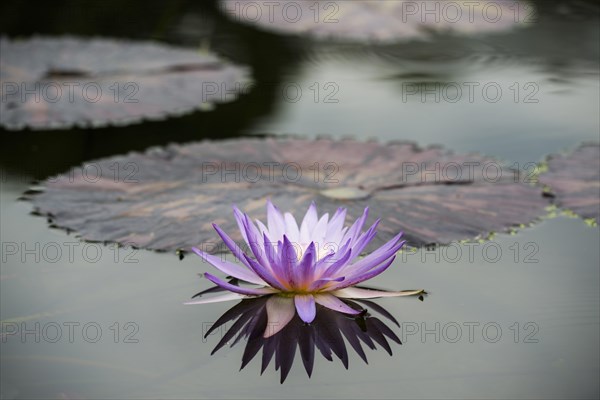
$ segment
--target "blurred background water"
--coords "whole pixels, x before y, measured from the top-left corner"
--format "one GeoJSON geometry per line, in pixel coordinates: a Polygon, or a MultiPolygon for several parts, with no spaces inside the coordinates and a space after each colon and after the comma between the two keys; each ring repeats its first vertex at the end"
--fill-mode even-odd
{"type": "Polygon", "coordinates": [[[318,42],[270,33],[236,23],[222,15],[212,2],[173,1],[3,2],[0,9],[0,32],[10,37],[28,37],[35,34],[118,37],[158,41],[193,48],[204,46],[234,62],[251,66],[255,85],[251,91],[211,111],[124,127],[54,131],[2,131],[0,210],[3,249],[0,286],[0,319],[26,328],[62,326],[64,336],[54,343],[34,335],[2,337],[0,389],[1,398],[366,398],[595,398],[599,397],[600,348],[599,229],[567,216],[552,217],[511,235],[497,235],[492,243],[501,256],[493,263],[481,244],[473,245],[474,258],[468,257],[469,246],[457,245],[463,254],[456,260],[440,249],[405,253],[375,284],[389,288],[391,281],[403,288],[424,287],[433,293],[423,302],[392,299],[379,300],[400,322],[404,346],[395,346],[393,358],[381,351],[368,353],[369,365],[352,356],[349,370],[320,359],[310,382],[297,364],[283,386],[272,367],[259,378],[258,361],[238,373],[242,349],[236,348],[208,356],[219,338],[202,339],[202,331],[230,305],[185,307],[180,304],[207,284],[196,275],[209,267],[190,255],[180,262],[175,255],[83,244],[63,231],[48,229],[46,219],[29,215],[32,205],[17,200],[31,183],[93,159],[169,143],[259,135],[327,136],[413,141],[422,146],[438,143],[458,152],[481,152],[521,166],[599,138],[599,9],[597,1],[535,1],[537,23],[510,32],[456,37],[437,34],[428,40],[387,45],[318,42]],[[421,92],[420,87],[478,82],[470,102],[466,89],[456,103],[421,92]],[[58,243],[63,253],[56,261],[26,253],[22,250],[58,243]],[[80,329],[91,321],[103,329],[96,344],[84,339],[80,329]],[[493,103],[480,88],[491,82],[502,88],[502,96],[493,103]],[[453,344],[442,329],[455,323],[462,327],[462,336],[453,344]],[[500,338],[494,342],[482,330],[490,322],[501,328],[500,338]],[[17,255],[7,255],[6,243],[20,245],[17,255]],[[65,323],[75,323],[71,342],[65,323]],[[475,323],[472,340],[468,336],[468,323],[475,323]]]}

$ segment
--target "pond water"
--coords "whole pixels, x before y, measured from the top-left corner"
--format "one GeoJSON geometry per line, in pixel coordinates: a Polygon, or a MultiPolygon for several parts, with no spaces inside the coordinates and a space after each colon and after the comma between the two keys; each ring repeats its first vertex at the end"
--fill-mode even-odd
{"type": "Polygon", "coordinates": [[[558,213],[512,234],[496,234],[488,244],[476,242],[402,253],[387,272],[373,281],[374,286],[391,289],[426,288],[429,294],[422,303],[414,298],[375,300],[396,318],[401,326],[389,325],[404,344],[390,343],[394,354],[366,349],[368,366],[349,348],[349,370],[316,354],[313,374],[309,380],[298,356],[284,385],[272,364],[260,377],[260,355],[240,372],[243,343],[210,355],[223,331],[202,339],[208,327],[234,303],[183,307],[190,296],[210,285],[197,275],[210,267],[190,254],[180,261],[176,255],[82,243],[62,230],[49,229],[45,218],[30,215],[31,204],[17,200],[32,183],[89,160],[168,143],[258,135],[329,136],[413,141],[422,147],[438,143],[457,152],[480,152],[522,167],[551,154],[575,148],[580,142],[600,140],[599,11],[596,2],[535,2],[539,20],[530,27],[492,35],[454,38],[441,36],[425,41],[383,46],[319,43],[267,33],[233,23],[217,14],[211,6],[184,2],[129,2],[124,6],[102,1],[88,8],[70,1],[49,5],[3,2],[0,20],[3,35],[29,36],[35,33],[115,36],[159,40],[187,46],[209,43],[211,50],[253,68],[255,87],[235,102],[218,106],[214,111],[126,127],[61,131],[2,131],[0,208],[2,245],[0,308],[2,325],[0,398],[598,398],[600,370],[600,230],[578,219],[558,213]]]}

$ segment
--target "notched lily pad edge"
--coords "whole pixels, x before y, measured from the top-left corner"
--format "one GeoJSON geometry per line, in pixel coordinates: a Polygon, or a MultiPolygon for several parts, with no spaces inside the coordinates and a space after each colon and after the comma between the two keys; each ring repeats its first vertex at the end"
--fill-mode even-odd
{"type": "Polygon", "coordinates": [[[53,123],[42,126],[33,126],[26,124],[4,124],[0,125],[0,129],[11,132],[30,131],[34,132],[62,130],[79,129],[89,129],[118,128],[138,124],[165,121],[171,118],[177,118],[199,112],[212,111],[215,107],[215,103],[202,103],[197,106],[169,112],[161,115],[145,116],[125,118],[117,120],[108,121],[84,120],[72,123],[53,123]]]}
{"type": "Polygon", "coordinates": [[[549,171],[549,161],[555,156],[567,156],[581,148],[587,146],[600,146],[600,142],[590,141],[582,141],[568,148],[564,149],[560,152],[546,155],[537,165],[536,171],[533,176],[534,181],[531,185],[541,187],[542,191],[542,195],[550,200],[551,205],[545,209],[549,213],[541,218],[546,219],[550,219],[562,216],[572,218],[579,218],[587,225],[591,227],[597,227],[600,222],[595,217],[587,218],[580,215],[567,207],[561,206],[556,194],[550,185],[540,183],[539,179],[541,175],[549,171]]]}
{"type": "MultiPolygon", "coordinates": [[[[315,32],[310,30],[296,31],[284,29],[275,25],[275,29],[268,24],[261,24],[260,22],[249,20],[237,16],[231,17],[231,21],[244,28],[265,35],[270,35],[274,37],[282,37],[289,40],[297,40],[299,44],[307,44],[311,45],[328,44],[349,46],[359,48],[366,46],[394,46],[409,43],[422,43],[433,42],[437,40],[446,38],[449,36],[455,38],[464,38],[474,35],[470,32],[460,31],[449,27],[437,29],[431,26],[424,25],[417,28],[419,34],[415,34],[408,36],[398,36],[386,38],[378,38],[376,34],[367,35],[360,37],[353,37],[338,33],[334,31],[328,32],[315,32]]],[[[515,23],[511,28],[507,29],[503,32],[487,31],[476,32],[480,37],[512,32],[512,30],[527,28],[527,24],[519,23],[515,23]]],[[[226,10],[223,8],[223,15],[226,16],[226,10]]]]}
{"type": "MultiPolygon", "coordinates": [[[[136,124],[165,121],[171,118],[178,118],[198,112],[208,112],[214,110],[219,102],[200,102],[196,104],[171,110],[158,114],[147,116],[130,116],[116,120],[95,120],[85,119],[80,121],[68,123],[64,122],[54,122],[47,125],[33,126],[26,123],[10,124],[0,123],[0,129],[12,132],[25,131],[37,132],[42,131],[79,129],[87,129],[118,128],[136,124]]],[[[192,49],[152,39],[145,39],[144,43],[171,47],[176,49],[202,53],[208,53],[214,56],[217,62],[236,67],[242,72],[239,83],[242,88],[255,83],[250,66],[239,64],[215,52],[211,53],[207,48],[192,49]]],[[[79,39],[98,40],[108,40],[124,44],[135,43],[135,40],[94,35],[88,37],[65,34],[51,37],[62,40],[79,39]]],[[[0,38],[5,38],[14,41],[28,41],[34,39],[43,39],[51,36],[35,34],[27,37],[10,37],[3,34],[0,38]]],[[[245,92],[244,91],[235,94],[235,102],[245,92]]]]}
{"type": "MultiPolygon", "coordinates": [[[[516,235],[520,230],[532,227],[538,223],[556,216],[556,212],[559,208],[552,203],[546,209],[547,214],[537,217],[525,224],[515,224],[498,231],[493,231],[473,237],[456,240],[446,243],[430,243],[420,246],[405,246],[399,253],[416,249],[448,246],[452,243],[484,243],[491,240],[498,234],[516,235]]],[[[185,144],[196,144],[233,141],[240,139],[255,140],[273,139],[278,140],[320,140],[343,141],[361,141],[367,143],[380,143],[380,140],[374,137],[358,140],[354,136],[348,135],[341,137],[335,137],[331,135],[321,134],[310,136],[295,134],[278,135],[274,134],[252,134],[235,139],[228,138],[222,140],[206,139],[185,144]]],[[[142,247],[131,244],[125,244],[110,240],[105,241],[84,239],[78,233],[73,236],[86,243],[100,243],[106,246],[111,245],[116,245],[123,248],[129,247],[136,250],[146,250],[158,253],[172,253],[182,261],[190,251],[182,248],[174,250],[157,249],[142,247]]],[[[404,140],[390,140],[382,143],[389,145],[410,145],[417,152],[432,149],[444,149],[448,155],[456,154],[452,149],[446,149],[442,144],[430,144],[426,146],[420,146],[416,141],[404,140]]],[[[74,231],[68,227],[59,225],[55,222],[51,213],[43,213],[37,206],[29,214],[39,216],[46,217],[50,228],[63,230],[69,235],[74,231]]],[[[35,182],[35,186],[30,187],[18,200],[27,201],[33,201],[33,196],[45,190],[40,182],[35,182]]],[[[143,151],[131,151],[123,155],[142,154],[154,151],[161,151],[170,147],[184,145],[179,143],[170,143],[164,146],[152,146],[143,151]]],[[[547,160],[550,155],[538,164],[538,170],[535,175],[536,179],[541,172],[547,170],[547,160]]],[[[540,187],[540,197],[553,197],[546,195],[544,189],[537,180],[529,185],[540,187]]],[[[486,157],[497,160],[504,166],[514,171],[505,161],[493,156],[486,157]]],[[[588,226],[597,226],[596,220],[583,219],[588,226]]],[[[582,218],[567,210],[561,210],[564,215],[582,218]]],[[[477,152],[469,152],[464,155],[482,155],[477,152]]],[[[64,173],[56,175],[55,177],[69,172],[78,167],[74,167],[64,173]]],[[[214,254],[227,254],[224,250],[214,254]]],[[[86,161],[92,163],[101,159],[86,161]]]]}

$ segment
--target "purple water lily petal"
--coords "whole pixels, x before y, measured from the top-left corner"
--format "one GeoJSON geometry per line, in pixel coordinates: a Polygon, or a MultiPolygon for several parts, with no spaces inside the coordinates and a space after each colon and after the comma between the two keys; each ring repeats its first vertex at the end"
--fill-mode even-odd
{"type": "Polygon", "coordinates": [[[230,250],[235,257],[248,267],[251,268],[245,258],[245,254],[239,246],[216,224],[213,224],[213,227],[217,232],[223,241],[230,250]]]}
{"type": "Polygon", "coordinates": [[[336,253],[336,257],[340,254],[338,259],[332,264],[327,268],[321,276],[322,279],[326,279],[331,277],[340,271],[343,267],[347,265],[348,261],[352,258],[352,249],[349,248],[345,253],[336,253]]]}
{"type": "Polygon", "coordinates": [[[362,259],[353,264],[348,266],[341,271],[349,277],[357,276],[364,273],[373,268],[392,256],[396,254],[405,243],[405,241],[401,241],[400,239],[402,235],[398,235],[379,249],[362,259]]]}
{"type": "Polygon", "coordinates": [[[377,267],[372,269],[366,273],[353,277],[331,287],[330,290],[335,290],[355,285],[359,283],[372,278],[378,275],[384,271],[392,264],[395,259],[395,255],[393,257],[377,267]]]}
{"type": "Polygon", "coordinates": [[[245,231],[249,246],[257,261],[268,268],[273,272],[275,272],[272,267],[269,263],[262,245],[264,242],[261,238],[258,230],[246,214],[243,221],[245,231]]]}
{"type": "Polygon", "coordinates": [[[186,305],[190,305],[205,304],[221,302],[244,299],[249,296],[238,293],[229,292],[227,293],[216,296],[211,297],[187,302],[183,303],[186,305]]]}
{"type": "Polygon", "coordinates": [[[321,248],[328,242],[326,236],[327,229],[329,220],[329,216],[326,212],[318,221],[311,233],[311,240],[315,241],[321,248]]]}
{"type": "Polygon", "coordinates": [[[267,338],[274,335],[281,330],[291,321],[295,314],[296,310],[294,302],[292,298],[274,295],[268,299],[266,306],[268,321],[263,337],[267,338]]]}
{"type": "Polygon", "coordinates": [[[250,241],[247,235],[247,231],[245,225],[245,220],[246,216],[238,207],[234,205],[233,207],[234,215],[238,228],[245,242],[249,245],[250,241]]]}
{"type": "Polygon", "coordinates": [[[303,321],[307,323],[311,323],[315,319],[316,315],[316,307],[315,300],[313,296],[309,294],[303,295],[298,294],[294,296],[294,300],[295,306],[299,316],[303,321]]]}
{"type": "Polygon", "coordinates": [[[326,234],[328,241],[335,243],[340,243],[345,232],[343,231],[347,210],[343,208],[338,208],[335,213],[330,220],[329,223],[326,234]]]}
{"type": "Polygon", "coordinates": [[[318,222],[318,218],[316,205],[314,201],[312,201],[302,221],[300,228],[300,237],[302,242],[308,242],[312,240],[310,235],[312,231],[318,222]]]}
{"type": "Polygon", "coordinates": [[[309,291],[315,291],[322,290],[324,289],[326,285],[330,284],[333,282],[341,282],[345,280],[345,276],[341,276],[339,277],[329,278],[325,278],[316,280],[310,284],[309,289],[309,291]]]}
{"type": "Polygon", "coordinates": [[[302,259],[298,265],[298,273],[299,279],[298,283],[300,287],[308,287],[314,278],[314,266],[316,254],[316,248],[314,242],[311,242],[307,248],[305,253],[302,259]]]}
{"type": "Polygon", "coordinates": [[[280,211],[275,207],[269,199],[267,202],[267,224],[271,239],[274,241],[280,240],[285,232],[285,221],[280,211]]]}
{"type": "Polygon", "coordinates": [[[209,273],[205,273],[204,276],[211,281],[217,285],[223,288],[232,292],[247,295],[251,295],[257,296],[276,293],[275,289],[266,287],[262,288],[247,288],[233,285],[209,273]]]}
{"type": "Polygon", "coordinates": [[[354,314],[352,315],[360,314],[361,312],[350,307],[340,300],[331,294],[327,294],[318,294],[314,295],[315,302],[335,311],[341,312],[347,314],[354,314]]]}
{"type": "Polygon", "coordinates": [[[289,240],[285,234],[283,237],[283,243],[281,249],[281,260],[279,273],[278,275],[283,277],[291,288],[297,288],[298,279],[297,278],[297,255],[293,245],[289,240]]]}
{"type": "Polygon", "coordinates": [[[288,238],[294,243],[300,243],[300,231],[297,222],[294,217],[290,213],[286,212],[284,215],[285,225],[285,231],[288,238]]]}
{"type": "Polygon", "coordinates": [[[344,242],[349,239],[353,240],[351,241],[352,246],[357,240],[362,229],[368,217],[369,213],[369,207],[365,207],[363,213],[354,223],[349,229],[344,236],[342,240],[344,242]]]}
{"type": "Polygon", "coordinates": [[[387,291],[371,289],[366,289],[354,287],[345,288],[330,292],[333,295],[340,298],[359,299],[367,299],[385,297],[390,297],[413,296],[421,294],[425,291],[421,290],[415,290],[393,291],[387,291]]]}
{"type": "Polygon", "coordinates": [[[249,263],[250,267],[257,275],[271,286],[275,288],[283,291],[285,288],[282,282],[274,276],[269,269],[262,265],[258,262],[252,259],[248,256],[244,254],[245,259],[249,263]]]}
{"type": "Polygon", "coordinates": [[[352,245],[354,257],[358,257],[361,253],[375,237],[377,233],[376,229],[380,222],[380,219],[377,219],[373,225],[364,233],[354,240],[353,241],[352,245]]]}
{"type": "Polygon", "coordinates": [[[270,266],[276,265],[280,263],[280,258],[278,253],[273,245],[273,243],[269,237],[268,238],[267,232],[263,233],[263,241],[264,245],[265,255],[268,260],[270,266]]]}
{"type": "Polygon", "coordinates": [[[254,272],[236,264],[231,263],[220,259],[216,256],[211,255],[200,250],[196,248],[191,248],[195,253],[204,259],[216,268],[222,272],[233,277],[243,280],[247,282],[253,283],[261,285],[266,285],[266,283],[257,275],[254,272]]]}

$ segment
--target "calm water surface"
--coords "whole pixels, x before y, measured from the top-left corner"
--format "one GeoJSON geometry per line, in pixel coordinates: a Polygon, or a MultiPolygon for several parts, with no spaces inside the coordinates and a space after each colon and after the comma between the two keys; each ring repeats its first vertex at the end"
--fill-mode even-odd
{"type": "Polygon", "coordinates": [[[121,10],[131,16],[114,19],[114,6],[96,4],[90,12],[79,12],[77,3],[63,2],[24,12],[25,5],[7,2],[3,7],[3,32],[9,36],[64,33],[158,39],[190,47],[207,38],[214,50],[235,61],[253,66],[256,88],[232,104],[221,105],[214,112],[123,128],[42,132],[2,132],[0,209],[3,250],[0,278],[0,310],[4,333],[14,325],[35,331],[37,323],[42,335],[7,335],[2,338],[0,392],[2,398],[557,398],[595,398],[599,397],[600,349],[599,230],[574,217],[552,216],[514,234],[496,234],[491,244],[456,244],[449,248],[403,253],[389,270],[373,282],[375,286],[404,289],[425,287],[430,293],[423,303],[414,299],[383,299],[376,301],[396,317],[402,327],[392,326],[404,345],[392,345],[393,357],[381,350],[367,352],[369,366],[351,352],[349,371],[318,356],[310,381],[298,359],[283,386],[272,364],[261,377],[259,358],[238,373],[244,346],[225,348],[210,356],[220,334],[203,339],[204,330],[234,303],[205,306],[181,306],[191,295],[209,285],[197,275],[210,268],[195,257],[163,254],[79,243],[75,236],[49,228],[46,219],[30,215],[31,205],[17,200],[34,179],[43,179],[87,160],[161,144],[256,134],[347,137],[413,141],[422,146],[440,144],[457,152],[478,151],[521,166],[542,160],[548,154],[574,148],[579,142],[599,139],[598,10],[590,1],[566,8],[557,2],[539,4],[540,22],[529,28],[494,36],[463,38],[440,37],[424,42],[385,46],[313,44],[240,27],[214,15],[211,29],[198,29],[188,22],[211,12],[184,2],[166,9],[160,3],[147,5],[147,17],[136,14],[142,5],[132,2],[121,10]],[[7,252],[7,243],[48,250],[47,256],[7,252]],[[480,89],[489,83],[503,91],[497,100],[480,89]],[[443,88],[439,101],[425,89],[443,88]],[[78,17],[69,19],[57,10],[69,10],[78,17]],[[470,102],[467,85],[476,85],[470,102]],[[56,326],[60,327],[62,336],[56,340],[56,326]]]}

